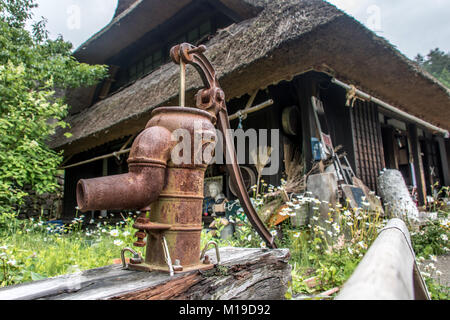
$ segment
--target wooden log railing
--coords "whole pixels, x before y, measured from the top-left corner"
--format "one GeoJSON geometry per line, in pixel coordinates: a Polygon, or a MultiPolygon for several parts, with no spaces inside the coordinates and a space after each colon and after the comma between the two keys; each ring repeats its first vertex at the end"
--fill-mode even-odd
{"type": "Polygon", "coordinates": [[[349,280],[345,283],[336,300],[429,300],[430,298],[425,284],[415,261],[415,255],[411,243],[409,232],[404,222],[399,219],[392,219],[381,232],[364,257],[349,280]]]}

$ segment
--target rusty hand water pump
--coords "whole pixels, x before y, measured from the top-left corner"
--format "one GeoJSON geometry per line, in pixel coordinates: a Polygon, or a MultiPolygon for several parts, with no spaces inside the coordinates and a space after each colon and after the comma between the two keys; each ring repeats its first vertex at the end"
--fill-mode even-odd
{"type": "Polygon", "coordinates": [[[216,137],[215,124],[223,136],[223,149],[227,159],[227,169],[238,192],[238,198],[249,220],[269,247],[275,248],[274,239],[257,215],[248,195],[237,160],[233,142],[228,130],[230,127],[224,93],[220,86],[214,69],[204,55],[205,46],[195,47],[186,43],[172,47],[170,54],[173,61],[180,66],[181,73],[180,106],[174,107],[161,107],[154,110],[145,130],[134,140],[128,161],[130,173],[79,181],[77,187],[77,198],[78,206],[82,212],[93,210],[136,210],[144,212],[136,221],[133,227],[137,229],[135,246],[146,247],[145,261],[135,254],[128,265],[129,269],[149,271],[157,270],[173,273],[212,268],[207,258],[201,262],[200,243],[202,224],[202,208],[205,172],[208,165],[204,160],[198,161],[196,157],[207,148],[215,145],[216,137]],[[184,101],[186,64],[192,64],[200,74],[205,86],[196,96],[196,108],[184,107],[184,101]],[[173,133],[180,128],[194,137],[199,129],[203,132],[199,144],[195,139],[191,139],[191,153],[180,162],[172,159],[172,153],[178,141],[173,138],[173,133]]]}

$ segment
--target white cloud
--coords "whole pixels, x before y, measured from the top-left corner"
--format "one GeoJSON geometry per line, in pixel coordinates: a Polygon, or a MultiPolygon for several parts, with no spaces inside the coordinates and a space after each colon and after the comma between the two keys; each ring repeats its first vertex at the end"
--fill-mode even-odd
{"type": "Polygon", "coordinates": [[[450,51],[450,25],[449,21],[450,13],[450,1],[446,0],[398,0],[394,1],[382,0],[328,0],[328,1],[347,13],[353,16],[358,20],[381,36],[385,38],[398,48],[402,52],[409,57],[412,58],[418,53],[426,54],[431,49],[438,47],[442,50],[446,51],[450,51]],[[377,12],[372,9],[379,7],[379,27],[375,22],[377,21],[376,16],[377,12]]]}
{"type": "MultiPolygon", "coordinates": [[[[445,0],[327,0],[354,17],[379,35],[387,39],[408,57],[412,58],[418,53],[427,54],[430,49],[438,47],[442,50],[450,51],[450,25],[449,21],[450,13],[450,0],[445,0]]],[[[36,0],[40,7],[34,11],[36,18],[43,16],[48,19],[48,27],[52,37],[62,34],[65,39],[72,42],[76,48],[109,23],[113,16],[118,0],[36,0]]]]}
{"type": "Polygon", "coordinates": [[[63,35],[64,39],[71,42],[76,48],[109,23],[113,16],[117,5],[118,0],[37,0],[39,7],[33,11],[36,20],[42,16],[48,19],[47,29],[50,31],[50,35],[53,39],[59,34],[63,35]]]}

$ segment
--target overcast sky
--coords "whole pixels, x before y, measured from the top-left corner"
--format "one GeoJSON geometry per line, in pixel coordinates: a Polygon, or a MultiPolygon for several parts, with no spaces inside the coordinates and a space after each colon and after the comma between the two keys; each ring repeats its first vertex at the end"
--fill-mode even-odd
{"type": "MultiPolygon", "coordinates": [[[[418,53],[427,54],[430,49],[438,47],[446,52],[450,52],[450,0],[327,0],[354,17],[379,35],[385,38],[411,59],[418,53]]],[[[35,18],[45,17],[48,21],[48,28],[52,37],[62,34],[65,39],[73,43],[76,48],[107,24],[112,19],[118,0],[36,0],[40,7],[35,10],[35,18]]]]}

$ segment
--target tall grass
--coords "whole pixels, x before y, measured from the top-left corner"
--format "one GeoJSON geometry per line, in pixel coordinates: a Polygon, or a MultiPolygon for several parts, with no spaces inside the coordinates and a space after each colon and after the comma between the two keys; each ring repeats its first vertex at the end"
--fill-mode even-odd
{"type": "Polygon", "coordinates": [[[120,248],[133,244],[132,218],[128,218],[112,226],[100,221],[84,221],[84,217],[75,218],[70,225],[62,227],[49,224],[41,219],[33,220],[20,220],[13,214],[2,214],[0,218],[0,286],[6,286],[94,268],[112,264],[114,259],[120,258],[120,248]],[[84,223],[87,228],[81,227],[84,223]]]}

